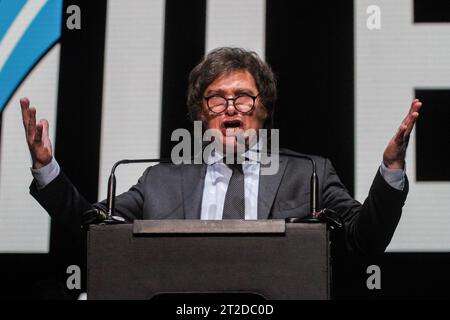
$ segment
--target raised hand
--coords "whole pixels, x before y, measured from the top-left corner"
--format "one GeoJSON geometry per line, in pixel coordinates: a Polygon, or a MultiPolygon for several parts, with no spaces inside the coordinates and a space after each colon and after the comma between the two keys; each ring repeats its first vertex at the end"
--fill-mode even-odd
{"type": "Polygon", "coordinates": [[[49,124],[46,119],[42,119],[36,124],[36,110],[34,107],[30,107],[29,99],[25,97],[20,100],[20,104],[21,106],[23,123],[27,142],[32,159],[34,169],[39,169],[51,162],[53,155],[51,142],[49,136],[49,124]]]}
{"type": "Polygon", "coordinates": [[[383,157],[383,161],[385,166],[392,169],[402,169],[404,168],[406,152],[407,148],[409,142],[410,134],[419,115],[419,111],[422,105],[419,99],[415,99],[412,103],[407,115],[402,122],[396,134],[390,141],[384,152],[383,157]]]}

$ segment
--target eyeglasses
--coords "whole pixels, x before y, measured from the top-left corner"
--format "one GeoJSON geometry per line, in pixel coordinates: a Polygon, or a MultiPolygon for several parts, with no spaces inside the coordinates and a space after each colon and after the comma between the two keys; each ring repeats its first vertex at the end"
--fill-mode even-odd
{"type": "Polygon", "coordinates": [[[228,101],[232,101],[234,108],[242,114],[246,114],[250,112],[254,109],[255,105],[255,101],[259,94],[254,96],[247,94],[240,94],[233,98],[226,98],[220,95],[212,95],[204,98],[210,111],[214,113],[219,114],[223,112],[227,109],[228,105],[228,101]]]}

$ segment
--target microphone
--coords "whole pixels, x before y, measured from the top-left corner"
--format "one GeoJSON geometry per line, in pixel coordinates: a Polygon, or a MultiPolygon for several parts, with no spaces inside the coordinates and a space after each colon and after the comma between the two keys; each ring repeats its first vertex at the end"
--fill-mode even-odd
{"type": "MultiPolygon", "coordinates": [[[[108,180],[107,197],[107,214],[104,220],[101,222],[107,224],[112,224],[125,223],[125,219],[119,216],[114,216],[115,210],[116,182],[115,171],[118,166],[122,164],[143,163],[174,163],[172,159],[166,158],[155,158],[151,159],[125,159],[117,161],[113,166],[108,180]]],[[[188,160],[190,161],[195,160],[202,156],[203,152],[202,153],[198,153],[188,159],[183,157],[182,161],[188,160]]],[[[202,152],[205,147],[205,142],[202,146],[202,152]]]]}
{"type": "MultiPolygon", "coordinates": [[[[279,155],[297,158],[306,159],[310,161],[312,166],[312,172],[310,182],[310,213],[308,216],[300,218],[299,217],[287,218],[285,222],[292,223],[296,223],[300,222],[305,223],[314,223],[326,221],[332,229],[337,228],[341,228],[343,224],[335,211],[327,208],[319,210],[319,183],[315,161],[312,157],[305,155],[286,153],[281,152],[275,154],[279,155]]],[[[126,159],[118,161],[113,165],[108,182],[107,205],[107,217],[101,222],[107,224],[113,224],[124,223],[125,219],[119,216],[114,216],[115,210],[116,180],[115,173],[116,168],[121,164],[142,163],[173,163],[172,159],[164,158],[155,158],[153,159],[126,159]]]]}
{"type": "Polygon", "coordinates": [[[108,181],[107,202],[107,214],[106,218],[101,223],[111,224],[124,223],[125,219],[119,216],[114,216],[115,210],[116,181],[115,171],[118,166],[122,164],[139,163],[173,163],[171,159],[163,158],[160,159],[157,158],[153,159],[124,159],[116,162],[112,167],[110,176],[108,181]]]}
{"type": "Polygon", "coordinates": [[[337,215],[335,211],[327,208],[319,209],[319,182],[317,172],[317,168],[315,160],[311,157],[306,155],[286,153],[287,152],[281,152],[276,155],[305,159],[310,161],[312,166],[312,172],[310,182],[310,212],[308,216],[300,218],[301,217],[296,217],[286,218],[286,222],[291,223],[308,223],[327,222],[331,229],[340,229],[343,225],[341,219],[337,215]]]}
{"type": "Polygon", "coordinates": [[[315,160],[311,157],[306,155],[294,154],[283,152],[281,152],[276,155],[305,159],[310,161],[312,166],[312,172],[310,180],[310,213],[307,217],[299,218],[287,218],[287,222],[320,222],[317,216],[318,212],[319,200],[319,182],[317,174],[316,164],[315,160]]]}

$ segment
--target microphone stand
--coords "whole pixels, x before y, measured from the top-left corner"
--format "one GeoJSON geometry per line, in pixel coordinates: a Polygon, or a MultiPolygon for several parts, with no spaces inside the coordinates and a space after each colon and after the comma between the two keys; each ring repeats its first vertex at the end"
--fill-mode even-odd
{"type": "MultiPolygon", "coordinates": [[[[279,155],[305,159],[309,160],[312,165],[312,173],[310,183],[310,213],[305,217],[294,217],[284,219],[288,223],[312,223],[327,222],[332,229],[342,227],[342,223],[334,210],[325,208],[321,210],[318,210],[319,202],[319,184],[316,167],[316,164],[313,158],[305,155],[301,155],[285,153],[279,153],[279,155]]],[[[116,180],[115,173],[116,168],[121,164],[140,163],[173,163],[171,159],[164,158],[160,159],[126,159],[118,161],[113,165],[108,182],[107,205],[107,217],[101,222],[107,224],[114,224],[125,223],[125,219],[119,216],[114,216],[115,210],[116,180]]]]}
{"type": "Polygon", "coordinates": [[[310,161],[312,165],[312,173],[310,181],[310,212],[307,216],[303,217],[293,217],[285,219],[286,223],[316,223],[325,222],[329,225],[331,229],[340,229],[343,225],[340,219],[337,214],[334,210],[325,208],[318,211],[319,203],[319,182],[317,174],[316,163],[312,157],[304,155],[285,153],[280,153],[277,155],[281,155],[290,157],[306,159],[310,161]]]}
{"type": "Polygon", "coordinates": [[[171,159],[126,159],[116,162],[112,167],[110,176],[108,181],[107,202],[107,214],[106,218],[101,223],[110,224],[114,224],[125,223],[125,219],[122,217],[114,215],[115,211],[116,182],[115,171],[118,166],[122,164],[139,163],[172,163],[171,159]]]}
{"type": "Polygon", "coordinates": [[[310,180],[310,213],[305,217],[296,217],[286,218],[286,223],[318,223],[322,221],[318,217],[318,209],[317,211],[318,206],[319,198],[318,200],[319,194],[319,190],[318,192],[319,184],[315,160],[310,156],[294,154],[286,153],[279,153],[278,155],[286,156],[291,157],[305,159],[310,161],[312,166],[312,174],[310,180]]]}

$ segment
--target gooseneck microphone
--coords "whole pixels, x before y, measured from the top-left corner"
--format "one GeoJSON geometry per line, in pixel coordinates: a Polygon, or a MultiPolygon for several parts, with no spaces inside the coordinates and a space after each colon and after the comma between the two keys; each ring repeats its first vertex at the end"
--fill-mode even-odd
{"type": "MultiPolygon", "coordinates": [[[[325,208],[320,210],[319,207],[319,181],[317,173],[317,168],[315,160],[311,157],[306,155],[281,152],[279,153],[272,153],[272,154],[309,160],[312,166],[312,172],[310,182],[310,212],[308,216],[299,218],[300,217],[287,218],[286,221],[292,223],[298,222],[313,223],[326,221],[333,228],[338,228],[342,227],[342,223],[333,210],[325,208]]],[[[171,159],[166,158],[154,159],[126,159],[118,161],[113,165],[108,182],[107,205],[107,216],[101,223],[111,224],[124,223],[125,219],[119,216],[114,216],[115,210],[116,180],[115,173],[116,168],[121,164],[142,163],[174,163],[171,159]]]]}
{"type": "Polygon", "coordinates": [[[115,171],[118,166],[122,164],[141,163],[173,163],[171,159],[163,158],[159,159],[155,158],[156,159],[124,159],[116,162],[112,167],[108,182],[107,201],[107,217],[101,223],[112,224],[123,223],[126,221],[122,217],[114,215],[115,211],[116,182],[115,171]]]}
{"type": "Polygon", "coordinates": [[[271,153],[274,154],[296,158],[305,159],[310,161],[312,166],[312,171],[310,181],[310,213],[305,217],[297,217],[287,218],[285,222],[292,223],[310,223],[325,222],[329,225],[331,229],[340,229],[343,225],[341,219],[337,215],[335,211],[327,208],[319,209],[319,181],[317,173],[317,168],[315,160],[311,156],[300,154],[289,153],[283,152],[278,153],[271,153]]]}
{"type": "Polygon", "coordinates": [[[310,181],[310,212],[307,217],[297,218],[288,218],[287,221],[290,222],[321,222],[318,218],[319,209],[319,183],[317,173],[317,169],[315,160],[311,157],[306,155],[281,152],[276,154],[278,155],[296,158],[305,159],[310,161],[312,166],[312,171],[310,181]]]}

